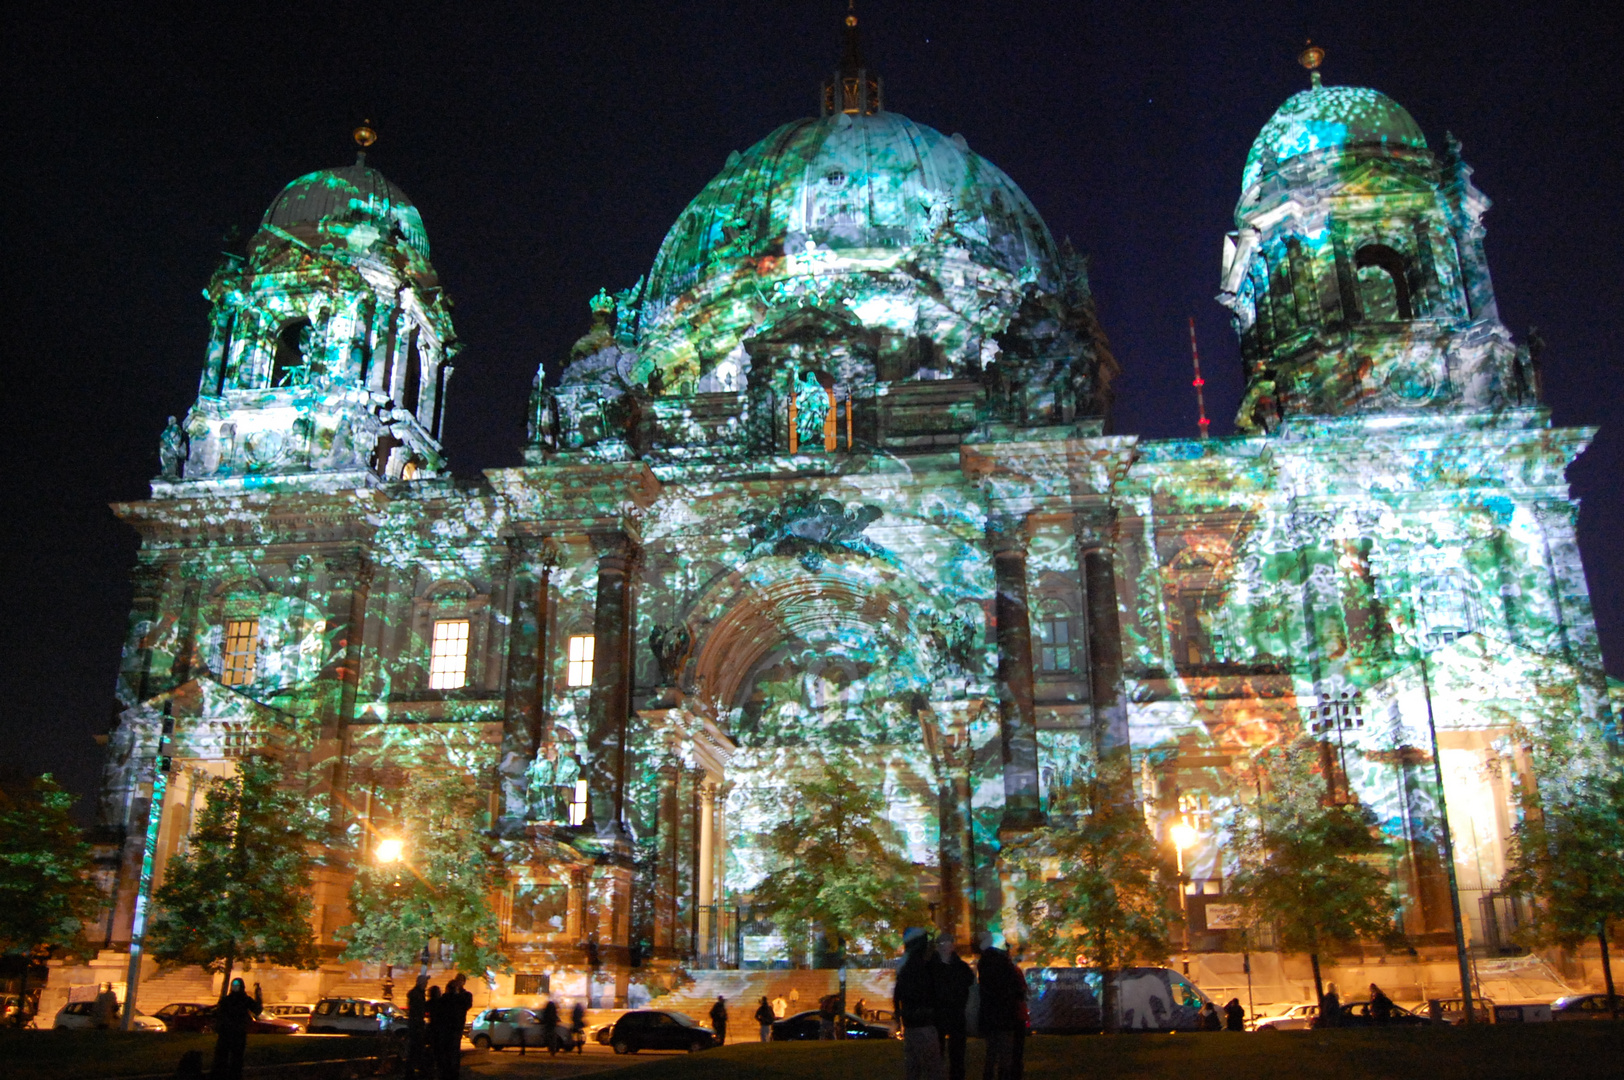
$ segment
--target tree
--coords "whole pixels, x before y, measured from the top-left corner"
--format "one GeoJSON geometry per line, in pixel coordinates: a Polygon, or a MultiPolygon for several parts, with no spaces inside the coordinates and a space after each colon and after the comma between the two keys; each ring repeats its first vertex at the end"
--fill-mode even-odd
{"type": "Polygon", "coordinates": [[[187,840],[186,850],[168,860],[164,882],[154,896],[155,914],[147,949],[159,960],[202,965],[223,971],[226,986],[239,959],[309,968],[316,963],[316,944],[312,927],[311,870],[314,862],[308,848],[315,824],[300,794],[281,787],[282,771],[278,762],[262,756],[242,758],[235,775],[210,781],[205,806],[187,840]]]}
{"type": "Polygon", "coordinates": [[[1115,972],[1138,959],[1163,960],[1172,950],[1171,935],[1182,919],[1167,884],[1175,872],[1148,827],[1142,809],[1130,798],[1125,755],[1117,755],[1100,760],[1077,784],[1051,792],[1048,823],[1006,844],[1005,855],[1028,879],[1016,907],[1027,933],[1026,946],[1042,959],[1069,963],[1080,951],[1102,974],[1102,1020],[1109,1031],[1117,1025],[1115,972]]]}
{"type": "MultiPolygon", "coordinates": [[[[41,950],[82,947],[84,922],[94,917],[103,895],[91,880],[91,852],[68,814],[75,799],[56,784],[50,774],[43,774],[26,785],[0,785],[0,953],[21,954],[25,961],[18,1002],[26,1002],[30,961],[41,950]]],[[[19,1025],[26,1020],[22,1006],[16,1015],[19,1025]]]]}
{"type": "Polygon", "coordinates": [[[377,961],[396,966],[409,966],[435,937],[451,948],[459,971],[507,970],[508,961],[499,948],[499,923],[489,900],[502,882],[502,856],[485,823],[486,803],[480,792],[462,776],[451,774],[408,782],[402,796],[399,858],[361,867],[349,894],[354,921],[336,932],[345,943],[344,959],[377,961]]]}
{"type": "Polygon", "coordinates": [[[1318,1000],[1324,996],[1319,959],[1324,950],[1391,933],[1395,911],[1387,876],[1367,860],[1388,851],[1370,809],[1355,804],[1330,802],[1327,784],[1320,772],[1317,745],[1306,738],[1261,752],[1254,761],[1260,790],[1258,801],[1239,810],[1235,822],[1235,855],[1239,867],[1230,884],[1236,899],[1256,922],[1274,924],[1282,949],[1309,954],[1318,1000]]]}
{"type": "Polygon", "coordinates": [[[1573,949],[1593,934],[1599,942],[1606,986],[1614,1018],[1619,1018],[1619,1003],[1611,970],[1608,935],[1609,921],[1624,920],[1624,778],[1615,774],[1583,776],[1560,785],[1551,784],[1543,796],[1528,785],[1523,790],[1523,817],[1513,830],[1510,864],[1501,886],[1505,891],[1537,897],[1530,922],[1517,931],[1527,945],[1558,945],[1573,949]]]}
{"type": "Polygon", "coordinates": [[[928,911],[919,891],[916,867],[905,858],[900,840],[877,793],[855,781],[846,762],[826,761],[820,774],[793,784],[787,798],[794,812],[768,832],[765,847],[779,864],[753,891],[755,907],[782,924],[816,924],[843,960],[848,942],[900,931],[905,925],[927,921],[928,911]]]}

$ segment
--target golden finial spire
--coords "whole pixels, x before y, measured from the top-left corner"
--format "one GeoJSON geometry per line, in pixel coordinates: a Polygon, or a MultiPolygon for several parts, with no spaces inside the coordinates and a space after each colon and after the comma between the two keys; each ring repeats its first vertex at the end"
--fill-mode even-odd
{"type": "Polygon", "coordinates": [[[1318,89],[1321,85],[1321,79],[1318,69],[1325,59],[1325,50],[1320,47],[1314,45],[1310,39],[1305,44],[1306,46],[1297,58],[1300,65],[1310,72],[1311,86],[1318,89]]]}

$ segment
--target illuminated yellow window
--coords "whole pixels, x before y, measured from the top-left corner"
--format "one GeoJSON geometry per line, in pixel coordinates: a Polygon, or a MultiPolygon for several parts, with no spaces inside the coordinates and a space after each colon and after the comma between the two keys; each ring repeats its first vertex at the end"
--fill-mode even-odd
{"type": "Polygon", "coordinates": [[[571,687],[590,686],[593,680],[593,668],[595,649],[595,638],[590,635],[570,637],[568,645],[568,658],[567,685],[571,687]]]}
{"type": "MultiPolygon", "coordinates": [[[[575,782],[571,795],[571,799],[568,809],[568,824],[573,827],[584,825],[587,815],[587,806],[589,789],[587,780],[578,778],[575,782]]],[[[590,642],[591,638],[585,639],[590,642]]]]}
{"type": "Polygon", "coordinates": [[[435,622],[432,642],[429,677],[429,686],[433,689],[456,689],[464,686],[466,682],[469,635],[469,621],[465,619],[439,620],[435,622]]]}
{"type": "Polygon", "coordinates": [[[221,682],[228,686],[241,686],[251,684],[255,679],[260,620],[256,619],[227,620],[222,656],[221,682]]]}

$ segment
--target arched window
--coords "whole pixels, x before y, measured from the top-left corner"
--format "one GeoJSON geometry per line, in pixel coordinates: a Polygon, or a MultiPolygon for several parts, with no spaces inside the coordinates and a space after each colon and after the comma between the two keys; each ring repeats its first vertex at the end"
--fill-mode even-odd
{"type": "Polygon", "coordinates": [[[419,331],[413,330],[409,340],[403,384],[401,407],[415,415],[418,409],[421,385],[421,358],[418,343],[419,331]]]}
{"type": "Polygon", "coordinates": [[[1355,260],[1359,281],[1360,303],[1366,321],[1402,321],[1414,318],[1404,256],[1385,244],[1369,244],[1358,249],[1355,260]]]}
{"type": "Polygon", "coordinates": [[[283,325],[277,335],[270,386],[276,387],[302,385],[308,381],[311,326],[309,319],[297,318],[283,325]]]}

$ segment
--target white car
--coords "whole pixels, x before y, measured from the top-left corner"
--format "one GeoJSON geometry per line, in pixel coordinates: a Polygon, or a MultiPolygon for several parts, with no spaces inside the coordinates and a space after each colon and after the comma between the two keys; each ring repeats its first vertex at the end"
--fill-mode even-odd
{"type": "MultiPolygon", "coordinates": [[[[94,1004],[93,1000],[67,1003],[56,1015],[53,1022],[54,1029],[69,1029],[90,1030],[96,1027],[94,1004]]],[[[132,1030],[160,1033],[168,1030],[163,1021],[136,1010],[132,1019],[132,1030]]],[[[120,1014],[115,1014],[112,1025],[116,1028],[120,1026],[120,1014]]]]}
{"type": "MultiPolygon", "coordinates": [[[[541,1024],[539,1011],[522,1008],[499,1008],[484,1010],[472,1021],[470,1039],[477,1049],[500,1049],[511,1047],[545,1048],[544,1029],[541,1024]]],[[[574,1049],[578,1045],[568,1023],[562,1021],[556,1025],[555,1038],[557,1048],[566,1052],[574,1049]]]]}
{"type": "Polygon", "coordinates": [[[1255,1021],[1253,1031],[1264,1031],[1305,1030],[1311,1028],[1318,1016],[1318,1003],[1302,1003],[1291,1007],[1285,1012],[1276,1016],[1260,1018],[1255,1021]]]}
{"type": "Polygon", "coordinates": [[[388,1034],[398,1031],[405,1032],[407,1024],[406,1017],[398,1012],[390,1002],[376,1000],[353,998],[327,998],[318,1002],[312,1012],[306,1030],[311,1034],[348,1034],[365,1035],[388,1034]]]}
{"type": "Polygon", "coordinates": [[[314,1007],[308,1003],[279,1003],[264,1006],[263,1014],[267,1017],[273,1017],[296,1025],[301,1032],[308,1031],[314,1007]]]}

